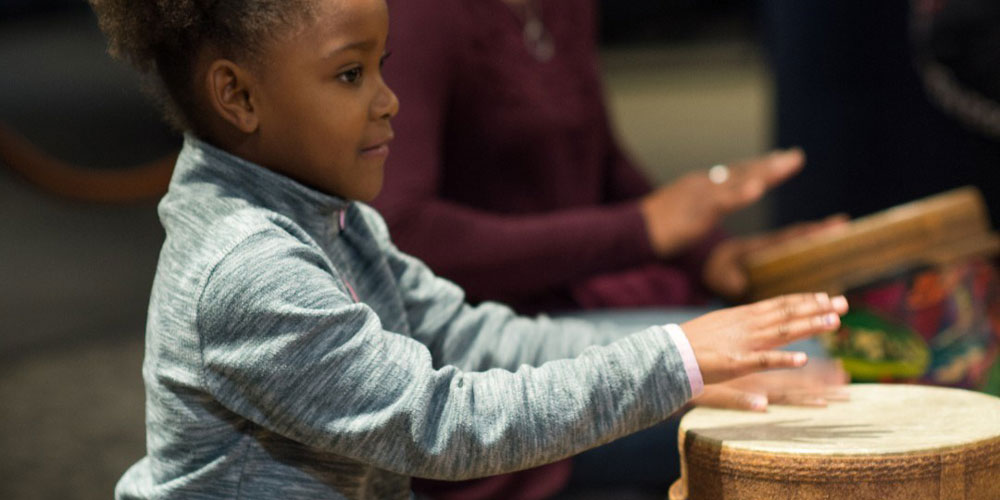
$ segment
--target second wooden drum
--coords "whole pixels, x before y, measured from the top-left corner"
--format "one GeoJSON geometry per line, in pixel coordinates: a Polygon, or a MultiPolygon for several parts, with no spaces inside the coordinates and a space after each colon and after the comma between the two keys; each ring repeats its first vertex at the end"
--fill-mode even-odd
{"type": "Polygon", "coordinates": [[[771,406],[766,414],[704,408],[693,409],[681,420],[679,445],[682,457],[682,477],[671,487],[670,500],[760,500],[783,499],[806,500],[833,499],[876,500],[1000,500],[1000,398],[958,389],[904,385],[857,384],[849,387],[851,401],[834,403],[826,408],[771,406]]]}

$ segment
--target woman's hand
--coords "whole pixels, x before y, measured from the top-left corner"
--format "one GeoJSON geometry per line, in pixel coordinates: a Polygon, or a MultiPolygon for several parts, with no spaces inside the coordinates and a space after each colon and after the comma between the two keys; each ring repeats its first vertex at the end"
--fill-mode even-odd
{"type": "Polygon", "coordinates": [[[724,169],[725,175],[714,180],[703,171],[689,173],[673,183],[655,190],[640,201],[640,210],[644,217],[652,248],[659,257],[667,257],[703,238],[726,215],[758,200],[769,189],[779,184],[799,171],[803,165],[806,158],[800,149],[792,149],[787,151],[775,152],[761,158],[730,165],[724,169]]]}
{"type": "Polygon", "coordinates": [[[839,360],[812,360],[803,369],[781,370],[751,374],[725,382],[706,386],[703,393],[691,401],[693,405],[730,409],[757,411],[764,411],[769,404],[777,404],[824,407],[831,401],[842,401],[848,399],[848,394],[843,386],[850,381],[839,360]]]}
{"type": "Polygon", "coordinates": [[[848,219],[847,215],[835,215],[820,221],[801,223],[773,232],[748,238],[732,238],[724,241],[715,246],[706,261],[702,275],[704,285],[714,293],[729,300],[737,300],[745,295],[749,284],[744,263],[746,256],[753,252],[797,238],[826,231],[833,231],[847,226],[848,219]]]}
{"type": "Polygon", "coordinates": [[[826,293],[807,293],[782,296],[751,304],[711,312],[681,325],[693,350],[705,384],[722,382],[756,372],[775,369],[801,367],[807,363],[806,353],[773,350],[777,347],[838,328],[840,323],[839,315],[847,313],[848,305],[843,295],[831,299],[826,293]]]}

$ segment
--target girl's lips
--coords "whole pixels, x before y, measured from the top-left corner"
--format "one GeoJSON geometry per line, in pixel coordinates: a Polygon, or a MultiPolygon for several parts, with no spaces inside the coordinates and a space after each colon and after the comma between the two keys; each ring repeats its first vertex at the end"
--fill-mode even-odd
{"type": "Polygon", "coordinates": [[[384,136],[383,140],[362,148],[360,151],[361,156],[366,157],[373,157],[375,158],[388,156],[389,152],[389,143],[395,138],[391,132],[388,135],[384,136]]]}
{"type": "Polygon", "coordinates": [[[361,155],[364,157],[387,157],[389,153],[389,147],[387,143],[384,143],[379,145],[367,148],[361,149],[361,155]]]}

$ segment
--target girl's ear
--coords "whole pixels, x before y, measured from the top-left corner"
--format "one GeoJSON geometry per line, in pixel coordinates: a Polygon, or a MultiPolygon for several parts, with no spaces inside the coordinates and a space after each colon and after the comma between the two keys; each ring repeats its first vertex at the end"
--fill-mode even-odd
{"type": "Polygon", "coordinates": [[[251,74],[232,61],[224,59],[218,59],[213,61],[208,69],[205,82],[211,107],[218,115],[244,133],[249,134],[256,132],[259,125],[259,117],[254,104],[254,82],[251,74]]]}

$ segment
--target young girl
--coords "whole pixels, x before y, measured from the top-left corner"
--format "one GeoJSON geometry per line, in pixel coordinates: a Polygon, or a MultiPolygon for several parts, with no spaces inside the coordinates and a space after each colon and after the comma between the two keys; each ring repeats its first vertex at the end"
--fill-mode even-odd
{"type": "Polygon", "coordinates": [[[796,295],[712,313],[681,325],[656,326],[619,339],[585,324],[519,317],[495,302],[470,308],[458,287],[433,275],[422,263],[394,249],[379,215],[363,204],[378,193],[398,102],[381,77],[389,18],[384,0],[92,0],[113,52],[158,77],[172,118],[186,131],[186,142],[159,213],[167,233],[151,297],[143,373],[147,392],[147,456],[127,471],[116,489],[116,498],[409,498],[410,476],[462,479],[512,471],[553,461],[660,422],[708,384],[764,369],[803,366],[804,354],[770,350],[778,345],[835,328],[847,302],[821,294],[796,295]]]}

